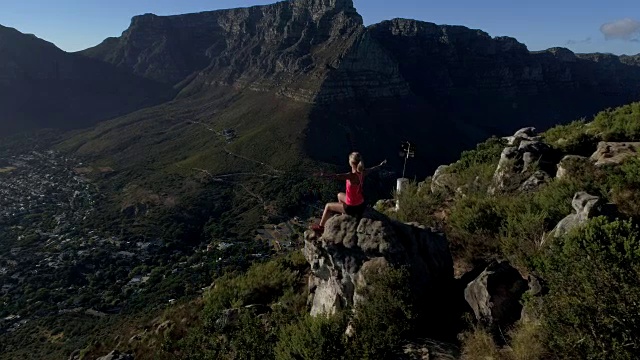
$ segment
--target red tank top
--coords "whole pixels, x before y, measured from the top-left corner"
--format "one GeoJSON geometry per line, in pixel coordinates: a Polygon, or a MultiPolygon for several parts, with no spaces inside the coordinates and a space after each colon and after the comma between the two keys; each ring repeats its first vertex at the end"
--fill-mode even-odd
{"type": "Polygon", "coordinates": [[[346,180],[346,204],[352,206],[356,206],[360,205],[364,203],[364,199],[362,190],[363,186],[363,178],[364,178],[362,173],[356,173],[359,180],[359,184],[352,184],[350,180],[346,180]]]}

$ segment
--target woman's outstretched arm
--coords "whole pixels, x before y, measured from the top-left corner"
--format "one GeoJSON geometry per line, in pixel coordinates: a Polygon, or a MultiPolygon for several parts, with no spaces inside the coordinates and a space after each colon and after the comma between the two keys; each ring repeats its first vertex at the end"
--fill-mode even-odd
{"type": "Polygon", "coordinates": [[[368,173],[374,172],[378,170],[387,163],[387,160],[382,161],[379,165],[366,169],[365,170],[365,174],[370,174],[368,173]]]}

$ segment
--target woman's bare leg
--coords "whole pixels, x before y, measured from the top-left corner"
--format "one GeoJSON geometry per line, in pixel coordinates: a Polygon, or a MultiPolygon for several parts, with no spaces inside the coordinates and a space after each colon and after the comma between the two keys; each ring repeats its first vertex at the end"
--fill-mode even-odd
{"type": "Polygon", "coordinates": [[[338,202],[345,204],[346,204],[346,194],[342,192],[340,192],[337,197],[338,198],[338,202]]]}
{"type": "Polygon", "coordinates": [[[344,205],[341,203],[328,203],[325,207],[322,218],[319,225],[324,226],[330,217],[333,213],[340,213],[340,214],[344,213],[344,205]]]}

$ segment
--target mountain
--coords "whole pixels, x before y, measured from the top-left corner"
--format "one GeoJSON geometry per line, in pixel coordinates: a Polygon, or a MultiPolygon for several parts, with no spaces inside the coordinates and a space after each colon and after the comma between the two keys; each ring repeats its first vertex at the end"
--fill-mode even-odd
{"type": "MultiPolygon", "coordinates": [[[[418,160],[423,167],[411,171],[423,176],[441,163],[452,161],[458,153],[492,134],[503,135],[523,126],[533,124],[541,128],[591,115],[600,109],[634,101],[640,96],[640,67],[636,57],[619,57],[603,54],[575,54],[561,47],[533,53],[513,38],[503,37],[492,38],[484,32],[459,26],[438,25],[414,20],[396,19],[365,27],[351,0],[291,0],[270,5],[163,17],[150,14],[134,17],[129,28],[118,38],[109,38],[101,44],[82,53],[138,75],[174,86],[180,93],[176,102],[163,108],[150,120],[130,114],[72,141],[81,154],[101,157],[127,150],[137,132],[133,126],[148,129],[145,138],[161,151],[171,142],[176,149],[193,143],[195,137],[214,147],[211,133],[185,133],[181,124],[194,119],[218,128],[238,127],[243,146],[237,150],[265,162],[277,162],[293,153],[319,161],[342,164],[346,153],[354,147],[364,152],[372,161],[395,154],[400,140],[413,140],[418,146],[418,160]],[[171,127],[174,131],[170,139],[154,137],[153,133],[162,133],[171,127]],[[254,152],[248,144],[261,150],[254,152]]],[[[188,158],[200,156],[193,150],[181,155],[188,158]]],[[[159,158],[176,155],[169,150],[159,158]]]]}
{"type": "Polygon", "coordinates": [[[119,116],[144,107],[158,104],[171,98],[173,91],[168,86],[136,76],[105,63],[74,54],[68,54],[51,44],[32,35],[23,34],[14,29],[0,26],[0,95],[0,136],[20,131],[42,128],[52,128],[71,129],[93,125],[99,121],[119,116]]]}

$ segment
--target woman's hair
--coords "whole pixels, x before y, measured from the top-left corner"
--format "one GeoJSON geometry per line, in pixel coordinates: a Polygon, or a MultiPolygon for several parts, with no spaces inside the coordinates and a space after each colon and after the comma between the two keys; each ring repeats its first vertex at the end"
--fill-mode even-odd
{"type": "Polygon", "coordinates": [[[361,154],[357,152],[354,152],[350,154],[349,159],[349,163],[352,165],[357,167],[357,171],[362,173],[365,169],[361,154]]]}

